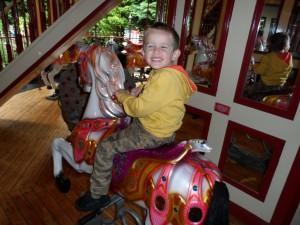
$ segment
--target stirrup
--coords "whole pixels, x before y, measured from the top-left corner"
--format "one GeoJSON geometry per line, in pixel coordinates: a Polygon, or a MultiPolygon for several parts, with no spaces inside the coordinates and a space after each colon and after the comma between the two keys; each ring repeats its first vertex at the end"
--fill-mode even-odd
{"type": "MultiPolygon", "coordinates": [[[[93,225],[97,224],[102,225],[114,225],[116,221],[120,219],[122,223],[122,225],[128,225],[126,218],[126,215],[128,215],[133,219],[134,219],[136,225],[144,225],[144,223],[137,213],[133,209],[124,207],[125,200],[120,195],[116,194],[111,197],[111,202],[107,206],[96,211],[90,213],[82,218],[78,221],[78,225],[93,225]],[[115,206],[116,210],[116,212],[113,219],[110,220],[106,218],[103,218],[101,214],[104,210],[109,208],[113,206],[115,206]]],[[[147,211],[145,208],[145,213],[147,213],[147,211]]]]}

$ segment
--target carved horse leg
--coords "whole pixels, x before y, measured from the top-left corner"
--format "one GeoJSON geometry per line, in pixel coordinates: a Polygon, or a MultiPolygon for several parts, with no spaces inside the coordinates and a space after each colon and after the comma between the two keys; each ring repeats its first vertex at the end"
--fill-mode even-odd
{"type": "Polygon", "coordinates": [[[53,63],[41,72],[41,77],[44,83],[47,87],[47,89],[52,89],[55,91],[53,95],[54,96],[48,96],[47,99],[52,100],[57,99],[58,84],[55,80],[54,81],[56,74],[57,76],[63,67],[63,65],[58,63],[53,63]]]}
{"type": "Polygon", "coordinates": [[[65,139],[61,138],[57,138],[53,140],[52,145],[53,168],[53,171],[56,183],[60,191],[64,193],[68,192],[70,188],[70,180],[63,175],[62,161],[63,157],[76,171],[82,173],[80,172],[91,173],[92,171],[92,166],[87,164],[84,160],[82,163],[76,163],[74,159],[73,153],[73,149],[71,143],[67,142],[65,139]]]}
{"type": "Polygon", "coordinates": [[[58,89],[58,85],[55,81],[54,79],[57,74],[59,74],[59,73],[63,67],[63,65],[55,63],[53,66],[53,68],[48,74],[48,79],[51,85],[51,86],[54,90],[58,89]]]}
{"type": "Polygon", "coordinates": [[[44,69],[41,73],[41,78],[44,84],[46,85],[47,89],[52,89],[52,88],[47,76],[48,74],[44,69]]]}

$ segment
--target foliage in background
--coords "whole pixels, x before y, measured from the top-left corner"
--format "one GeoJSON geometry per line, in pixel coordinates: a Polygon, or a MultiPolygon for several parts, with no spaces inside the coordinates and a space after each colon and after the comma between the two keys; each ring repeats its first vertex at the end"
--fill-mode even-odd
{"type": "MultiPolygon", "coordinates": [[[[93,42],[97,40],[102,44],[106,43],[110,36],[116,36],[123,37],[125,30],[136,29],[143,31],[147,24],[150,24],[154,22],[156,17],[156,0],[123,0],[120,5],[112,10],[89,30],[90,38],[85,40],[87,42],[93,42]]],[[[7,34],[4,30],[4,25],[2,20],[0,18],[0,63],[5,67],[8,63],[8,52],[12,51],[13,58],[17,55],[16,48],[16,34],[18,33],[22,35],[23,47],[29,47],[31,40],[29,36],[29,23],[30,17],[28,9],[28,0],[21,0],[23,1],[18,1],[16,17],[19,19],[17,23],[13,18],[12,10],[7,11],[6,17],[7,21],[7,34]],[[8,45],[10,46],[11,50],[7,50],[8,45]]],[[[45,11],[45,30],[51,25],[48,19],[48,6],[45,1],[36,1],[44,5],[45,11]]],[[[0,9],[11,6],[13,2],[12,0],[0,0],[0,9]]]]}
{"type": "Polygon", "coordinates": [[[121,4],[109,13],[102,19],[98,22],[96,24],[93,28],[92,27],[89,32],[95,36],[124,36],[124,29],[132,29],[134,28],[142,31],[146,25],[154,22],[156,17],[156,0],[123,0],[121,4]]]}

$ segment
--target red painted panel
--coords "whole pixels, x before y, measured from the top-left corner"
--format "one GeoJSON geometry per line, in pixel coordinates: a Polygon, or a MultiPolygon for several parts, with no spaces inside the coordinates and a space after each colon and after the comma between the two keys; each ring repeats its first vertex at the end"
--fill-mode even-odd
{"type": "Polygon", "coordinates": [[[300,147],[299,147],[288,177],[283,190],[281,194],[278,202],[272,217],[270,224],[275,225],[283,225],[290,224],[296,211],[300,201],[300,180],[299,182],[300,174],[300,147]]]}
{"type": "Polygon", "coordinates": [[[214,110],[223,114],[228,115],[229,115],[230,111],[230,107],[226,105],[219,103],[215,103],[215,105],[214,110]]]}

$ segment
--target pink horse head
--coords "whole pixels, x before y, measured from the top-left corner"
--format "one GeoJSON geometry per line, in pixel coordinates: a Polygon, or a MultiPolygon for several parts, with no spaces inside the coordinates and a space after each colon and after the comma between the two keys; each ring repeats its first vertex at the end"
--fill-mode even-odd
{"type": "MultiPolygon", "coordinates": [[[[223,206],[218,210],[224,210],[224,204],[223,205],[224,194],[221,199],[214,195],[214,189],[216,184],[222,182],[220,171],[215,164],[209,161],[202,155],[194,151],[198,149],[202,151],[208,147],[204,141],[190,141],[184,141],[179,144],[150,150],[142,149],[121,154],[115,157],[112,183],[111,188],[113,191],[118,193],[126,199],[132,201],[143,201],[145,205],[149,210],[149,214],[146,220],[149,224],[158,225],[168,224],[189,225],[201,225],[210,217],[208,212],[212,205],[213,200],[223,206]]],[[[222,217],[213,219],[221,221],[226,220],[225,210],[222,217]]],[[[213,210],[217,215],[218,208],[213,210]]]]}

